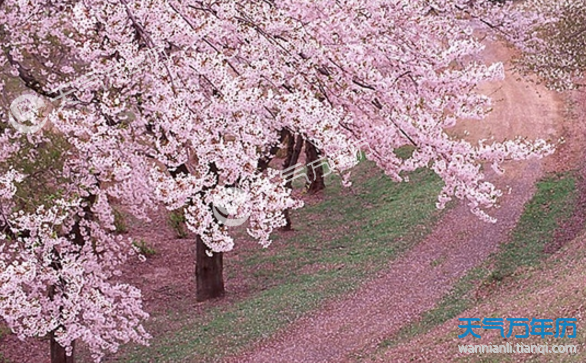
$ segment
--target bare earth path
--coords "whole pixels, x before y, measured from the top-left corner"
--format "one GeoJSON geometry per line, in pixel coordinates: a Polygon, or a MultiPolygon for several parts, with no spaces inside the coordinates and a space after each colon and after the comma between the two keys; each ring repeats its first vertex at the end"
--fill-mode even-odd
{"type": "MultiPolygon", "coordinates": [[[[503,177],[489,174],[489,178],[505,191],[512,187],[512,193],[504,196],[501,201],[501,208],[491,213],[499,219],[497,224],[483,223],[469,213],[465,205],[459,205],[445,214],[434,231],[414,249],[390,264],[389,269],[353,294],[328,304],[319,311],[299,320],[279,335],[267,340],[240,356],[231,358],[228,362],[304,362],[354,362],[353,354],[370,351],[383,339],[391,335],[429,309],[448,291],[456,279],[478,264],[497,248],[498,244],[507,240],[509,231],[513,228],[522,211],[524,203],[530,199],[534,191],[534,184],[542,174],[546,162],[533,160],[528,162],[509,164],[503,177]]],[[[497,140],[522,135],[531,138],[559,138],[564,104],[559,95],[529,83],[516,80],[514,76],[508,75],[504,82],[483,85],[483,90],[496,100],[495,109],[489,120],[465,124],[453,132],[459,133],[467,129],[473,138],[494,136],[497,140]]],[[[484,61],[507,60],[509,51],[501,45],[490,45],[484,55],[484,61]]]]}

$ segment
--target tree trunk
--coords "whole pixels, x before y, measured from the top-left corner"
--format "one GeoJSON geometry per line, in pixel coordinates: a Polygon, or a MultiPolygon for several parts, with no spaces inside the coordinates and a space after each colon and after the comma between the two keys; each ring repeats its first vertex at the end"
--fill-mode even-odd
{"type": "MultiPolygon", "coordinates": [[[[283,171],[297,164],[304,142],[303,138],[300,134],[295,138],[293,134],[286,130],[287,136],[287,156],[283,164],[283,171]]],[[[285,210],[284,214],[286,221],[286,225],[280,229],[284,231],[289,231],[293,230],[289,214],[289,210],[285,210]]],[[[293,174],[286,182],[285,186],[292,189],[293,174]]]]}
{"type": "Polygon", "coordinates": [[[309,194],[315,194],[324,189],[325,189],[324,175],[323,166],[322,167],[323,162],[320,158],[320,153],[318,149],[310,142],[306,140],[305,145],[306,162],[308,166],[307,169],[307,174],[309,181],[306,187],[309,194]]]}
{"type": "MultiPolygon", "coordinates": [[[[196,264],[195,269],[196,291],[196,300],[201,302],[211,299],[223,297],[225,293],[223,274],[223,253],[213,253],[211,257],[205,252],[210,249],[204,244],[200,236],[196,234],[196,264]]],[[[182,173],[188,175],[190,174],[186,164],[182,164],[175,169],[168,172],[176,179],[182,173]]],[[[210,171],[217,175],[217,169],[213,162],[210,166],[210,171]]]]}
{"type": "Polygon", "coordinates": [[[261,173],[266,171],[274,157],[276,156],[279,151],[282,144],[287,137],[288,132],[284,128],[280,133],[279,143],[271,146],[269,150],[269,154],[263,157],[259,160],[257,169],[261,173]]]}
{"type": "Polygon", "coordinates": [[[73,351],[71,356],[67,356],[65,350],[54,338],[53,333],[51,333],[50,340],[50,345],[51,363],[74,363],[75,361],[74,357],[75,353],[75,344],[73,341],[73,351]]]}
{"type": "MultiPolygon", "coordinates": [[[[75,363],[75,341],[72,342],[72,351],[71,356],[67,356],[65,348],[60,345],[55,339],[54,332],[50,332],[50,351],[51,363],[75,363]]],[[[85,245],[86,241],[84,237],[84,231],[82,231],[81,223],[82,219],[77,219],[74,224],[71,231],[73,234],[73,243],[81,247],[85,245]]],[[[83,199],[86,203],[83,209],[84,213],[83,220],[93,220],[94,216],[91,208],[95,203],[98,197],[94,194],[91,194],[83,199]]],[[[57,251],[53,249],[54,258],[50,266],[57,271],[62,270],[62,264],[58,257],[59,255],[57,251]]],[[[51,301],[53,301],[55,297],[56,289],[55,285],[51,285],[48,290],[48,296],[51,301]]]]}
{"type": "Polygon", "coordinates": [[[223,297],[225,293],[223,274],[223,253],[218,253],[214,252],[211,257],[205,251],[210,249],[203,242],[198,234],[196,238],[196,301],[204,301],[210,299],[223,297]]]}

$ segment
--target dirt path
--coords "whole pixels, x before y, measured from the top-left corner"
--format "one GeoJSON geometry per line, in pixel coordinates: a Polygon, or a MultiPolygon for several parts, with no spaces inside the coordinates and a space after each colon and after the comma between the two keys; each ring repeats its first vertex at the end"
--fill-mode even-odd
{"type": "MultiPolygon", "coordinates": [[[[488,175],[490,179],[505,191],[512,187],[512,193],[504,196],[501,201],[501,207],[492,213],[500,221],[496,224],[483,223],[469,213],[466,207],[461,205],[447,212],[431,235],[412,250],[392,263],[387,271],[351,295],[328,304],[319,311],[301,319],[279,335],[263,342],[244,355],[226,360],[230,362],[304,362],[352,362],[356,360],[355,353],[367,353],[376,347],[381,340],[391,335],[429,309],[448,291],[456,279],[464,275],[466,271],[480,263],[505,240],[521,214],[524,203],[530,199],[534,191],[534,184],[548,165],[557,161],[554,156],[552,161],[532,161],[507,165],[505,176],[488,175]]],[[[484,92],[491,94],[496,101],[490,119],[482,122],[470,122],[458,127],[454,132],[470,131],[471,138],[494,136],[497,140],[521,135],[529,137],[556,138],[561,134],[562,119],[564,104],[560,96],[533,84],[521,81],[508,74],[504,82],[483,85],[484,92]]],[[[483,56],[488,61],[508,59],[509,50],[499,45],[490,45],[483,56]]]]}

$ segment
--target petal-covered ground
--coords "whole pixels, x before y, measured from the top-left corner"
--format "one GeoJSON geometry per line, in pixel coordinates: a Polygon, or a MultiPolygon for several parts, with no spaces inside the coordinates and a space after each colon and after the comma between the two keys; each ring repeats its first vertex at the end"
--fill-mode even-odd
{"type": "MultiPolygon", "coordinates": [[[[483,62],[503,61],[507,70],[506,80],[481,86],[482,90],[494,98],[494,110],[486,121],[469,121],[458,125],[454,132],[460,134],[468,133],[470,140],[493,137],[498,141],[521,136],[549,139],[555,142],[561,135],[569,139],[561,151],[547,160],[511,163],[506,166],[506,173],[499,177],[488,171],[489,178],[505,191],[510,187],[512,192],[502,198],[500,208],[492,214],[499,219],[496,224],[485,224],[469,213],[465,205],[460,205],[445,214],[432,234],[408,253],[392,263],[387,272],[351,295],[327,305],[319,311],[301,319],[277,336],[263,342],[247,353],[229,360],[231,362],[354,362],[357,354],[364,355],[376,349],[378,344],[431,308],[451,287],[455,280],[482,261],[502,243],[507,240],[509,232],[515,225],[523,210],[523,205],[533,196],[535,183],[546,170],[561,170],[577,164],[579,152],[568,157],[568,150],[576,147],[573,133],[568,134],[568,130],[576,130],[576,125],[569,125],[563,97],[532,82],[519,79],[510,69],[510,50],[501,44],[491,43],[485,49],[483,62]]],[[[387,357],[383,361],[394,362],[398,360],[387,357]]],[[[430,355],[431,361],[441,361],[430,355]]],[[[410,358],[418,358],[414,351],[410,358]]]]}

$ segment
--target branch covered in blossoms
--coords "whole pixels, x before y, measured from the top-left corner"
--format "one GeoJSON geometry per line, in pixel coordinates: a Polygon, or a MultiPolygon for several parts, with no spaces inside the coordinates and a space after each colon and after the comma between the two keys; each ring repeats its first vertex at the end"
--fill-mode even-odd
{"type": "Polygon", "coordinates": [[[320,150],[339,174],[355,166],[355,145],[365,146],[366,156],[396,181],[406,180],[406,173],[422,167],[431,167],[446,183],[437,202],[440,208],[453,197],[465,200],[474,214],[491,221],[486,211],[496,203],[500,192],[484,178],[480,165],[487,162],[497,169],[504,160],[544,156],[553,151],[543,140],[472,144],[449,135],[447,130],[463,118],[483,119],[490,110],[491,100],[476,89],[480,83],[503,78],[503,64],[482,64],[476,60],[483,46],[473,35],[473,18],[491,30],[508,26],[501,16],[506,9],[486,1],[408,0],[322,0],[316,1],[148,0],[24,1],[8,0],[0,2],[0,33],[3,37],[0,64],[29,90],[57,100],[50,111],[47,126],[37,134],[21,135],[8,129],[0,136],[0,188],[5,246],[0,261],[9,272],[0,275],[0,313],[21,337],[53,333],[58,343],[69,350],[75,338],[86,341],[97,358],[130,339],[145,344],[139,292],[133,287],[112,282],[130,247],[114,235],[112,203],[124,204],[132,214],[142,218],[158,203],[184,211],[188,226],[214,252],[229,251],[234,243],[228,229],[214,216],[213,201],[226,196],[225,187],[238,187],[247,197],[233,213],[249,216],[248,233],[266,247],[272,230],[284,225],[283,210],[302,206],[266,164],[285,133],[302,136],[320,150]],[[51,135],[63,139],[64,147],[53,161],[60,167],[34,172],[42,145],[51,144],[51,135]],[[50,197],[41,203],[19,199],[19,190],[36,180],[48,189],[50,197]],[[408,145],[414,150],[406,160],[395,155],[395,149],[408,145]],[[16,294],[25,302],[20,309],[6,294],[16,294]],[[28,168],[9,167],[27,159],[28,168]],[[23,205],[29,209],[15,215],[23,205]]]}

